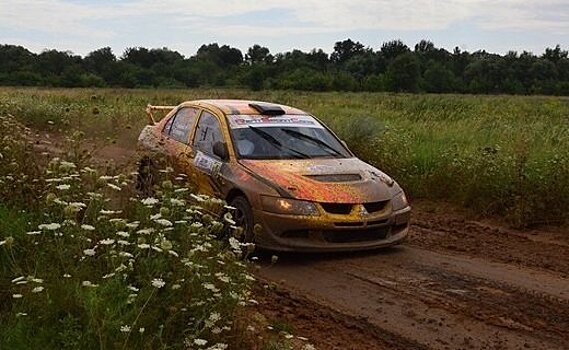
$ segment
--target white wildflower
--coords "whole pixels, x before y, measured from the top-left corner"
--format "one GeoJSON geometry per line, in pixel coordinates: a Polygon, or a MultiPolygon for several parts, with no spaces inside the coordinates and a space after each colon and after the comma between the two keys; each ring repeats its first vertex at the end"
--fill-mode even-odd
{"type": "Polygon", "coordinates": [[[138,234],[142,234],[147,235],[153,233],[155,230],[152,228],[145,228],[147,229],[142,229],[137,231],[138,234]]]}
{"type": "Polygon", "coordinates": [[[101,211],[100,209],[100,214],[105,215],[121,214],[123,212],[119,210],[120,211],[106,210],[102,209],[101,211]]]}
{"type": "Polygon", "coordinates": [[[18,277],[12,280],[11,282],[14,283],[24,280],[26,278],[23,276],[19,276],[21,277],[18,277]]]}
{"type": "Polygon", "coordinates": [[[153,206],[155,204],[159,203],[159,200],[152,197],[147,197],[149,198],[142,199],[141,202],[144,205],[149,206],[153,206]]]}
{"type": "Polygon", "coordinates": [[[129,223],[128,224],[127,222],[126,227],[133,229],[137,228],[138,227],[140,223],[137,221],[129,223]]]}
{"type": "Polygon", "coordinates": [[[185,201],[183,200],[178,199],[174,198],[171,198],[170,201],[173,206],[183,206],[185,205],[185,201]]]}
{"type": "MultiPolygon", "coordinates": [[[[76,165],[74,163],[66,161],[61,161],[60,164],[60,169],[63,170],[70,170],[76,168],[76,165]]],[[[48,122],[49,124],[49,121],[48,122]]],[[[52,123],[53,125],[53,122],[52,123]]]]}
{"type": "Polygon", "coordinates": [[[137,288],[131,285],[128,285],[127,288],[128,289],[132,291],[137,292],[139,291],[139,288],[137,288]]]}
{"type": "Polygon", "coordinates": [[[169,227],[173,225],[171,221],[164,219],[159,219],[155,220],[155,222],[165,227],[169,227]]]}
{"type": "Polygon", "coordinates": [[[151,281],[152,286],[159,289],[160,288],[164,287],[164,286],[166,283],[160,278],[156,278],[151,281]]]}
{"type": "Polygon", "coordinates": [[[89,256],[94,256],[96,254],[95,249],[86,249],[84,250],[83,251],[84,255],[89,256]]]}
{"type": "Polygon", "coordinates": [[[236,238],[232,237],[230,237],[229,240],[230,245],[233,250],[237,252],[241,252],[241,248],[240,243],[236,238]]]}
{"type": "Polygon", "coordinates": [[[70,206],[78,210],[78,209],[85,208],[88,206],[84,203],[80,202],[72,202],[68,204],[70,205],[68,206],[70,206]]]}
{"type": "Polygon", "coordinates": [[[122,190],[120,189],[122,188],[116,185],[112,184],[109,183],[109,184],[106,185],[114,190],[118,191],[122,190]]]}
{"type": "Polygon", "coordinates": [[[208,341],[204,339],[196,338],[198,339],[194,339],[194,344],[198,345],[199,346],[204,346],[206,345],[208,341]]]}
{"type": "Polygon", "coordinates": [[[214,284],[210,283],[203,283],[202,285],[204,289],[210,290],[215,292],[219,291],[218,290],[214,284]]]}
{"type": "Polygon", "coordinates": [[[82,281],[82,285],[83,287],[94,288],[98,287],[98,285],[91,282],[92,281],[84,280],[86,281],[82,281]]]}
{"type": "Polygon", "coordinates": [[[59,229],[62,226],[58,223],[50,223],[48,224],[41,224],[37,227],[41,230],[51,230],[51,231],[59,229]]]}

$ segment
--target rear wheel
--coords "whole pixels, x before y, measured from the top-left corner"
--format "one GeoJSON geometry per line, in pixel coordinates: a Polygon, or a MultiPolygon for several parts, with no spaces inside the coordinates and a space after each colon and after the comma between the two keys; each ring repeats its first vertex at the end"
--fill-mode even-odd
{"type": "Polygon", "coordinates": [[[240,240],[246,243],[252,243],[254,238],[253,227],[253,213],[250,205],[248,201],[245,197],[241,196],[237,196],[231,201],[230,205],[235,208],[233,215],[235,221],[237,225],[243,228],[243,234],[240,240]]]}

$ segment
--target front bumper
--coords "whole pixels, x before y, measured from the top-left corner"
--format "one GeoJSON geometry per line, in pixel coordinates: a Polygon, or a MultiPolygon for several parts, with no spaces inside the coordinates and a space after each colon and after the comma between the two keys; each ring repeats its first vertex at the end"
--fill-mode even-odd
{"type": "Polygon", "coordinates": [[[278,251],[313,252],[331,252],[367,250],[391,246],[402,243],[408,235],[411,208],[409,206],[401,210],[385,212],[375,215],[370,215],[363,217],[356,217],[349,215],[297,216],[271,213],[260,210],[254,210],[255,223],[260,225],[261,229],[255,236],[255,242],[258,247],[278,251]]]}

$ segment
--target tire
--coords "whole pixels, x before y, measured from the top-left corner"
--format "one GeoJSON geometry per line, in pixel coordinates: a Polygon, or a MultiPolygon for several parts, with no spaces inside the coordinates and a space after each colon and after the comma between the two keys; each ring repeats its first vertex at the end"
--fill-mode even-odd
{"type": "Polygon", "coordinates": [[[253,228],[254,225],[253,220],[253,213],[250,205],[247,199],[243,196],[237,196],[231,201],[230,205],[235,208],[234,215],[234,219],[237,225],[243,227],[243,234],[240,240],[245,243],[253,243],[254,239],[254,235],[253,228]]]}
{"type": "Polygon", "coordinates": [[[153,188],[156,183],[158,178],[158,174],[155,163],[150,157],[146,156],[139,161],[138,173],[137,178],[136,189],[146,195],[151,196],[153,193],[153,188]]]}

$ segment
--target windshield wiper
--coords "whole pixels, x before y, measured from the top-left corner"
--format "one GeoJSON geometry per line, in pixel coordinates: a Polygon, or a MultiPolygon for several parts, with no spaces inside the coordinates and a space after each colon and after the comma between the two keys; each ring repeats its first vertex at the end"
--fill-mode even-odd
{"type": "Polygon", "coordinates": [[[259,128],[255,127],[249,126],[249,129],[253,130],[256,133],[271,144],[278,147],[278,148],[290,151],[297,155],[301,158],[311,158],[310,155],[301,152],[295,149],[288,147],[284,145],[278,140],[275,137],[264,131],[259,128]]]}
{"type": "Polygon", "coordinates": [[[322,146],[331,151],[331,154],[338,156],[344,156],[343,154],[325,142],[312,136],[304,134],[304,133],[298,131],[287,129],[281,129],[281,131],[293,136],[310,141],[318,145],[322,146]]]}

